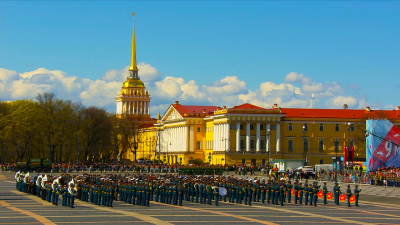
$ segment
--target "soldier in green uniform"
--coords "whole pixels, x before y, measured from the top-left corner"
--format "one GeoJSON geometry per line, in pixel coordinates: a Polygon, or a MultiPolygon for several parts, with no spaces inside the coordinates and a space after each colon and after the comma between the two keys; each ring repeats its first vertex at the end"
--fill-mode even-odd
{"type": "Polygon", "coordinates": [[[302,204],[303,198],[304,188],[302,186],[302,182],[300,182],[299,185],[299,190],[300,194],[299,199],[299,204],[302,204]]]}
{"type": "Polygon", "coordinates": [[[335,204],[338,205],[339,205],[339,195],[341,194],[340,187],[336,181],[334,188],[334,192],[335,204]]]}
{"type": "Polygon", "coordinates": [[[346,193],[347,191],[347,199],[348,207],[351,207],[350,203],[350,199],[352,195],[352,192],[350,188],[350,185],[346,186],[348,187],[346,193]]]}
{"type": "Polygon", "coordinates": [[[314,182],[312,186],[310,183],[308,190],[309,190],[309,198],[310,196],[309,205],[312,206],[313,204],[313,197],[314,197],[313,193],[314,189],[312,188],[316,185],[315,184],[314,182]]]}
{"type": "Polygon", "coordinates": [[[177,190],[178,198],[179,206],[182,206],[183,193],[183,189],[184,190],[182,185],[179,185],[177,190]]]}
{"type": "Polygon", "coordinates": [[[305,200],[304,198],[305,202],[305,205],[308,205],[308,198],[309,196],[308,185],[307,182],[304,186],[304,190],[305,200]]]}
{"type": "Polygon", "coordinates": [[[150,183],[146,183],[145,188],[145,206],[148,207],[149,207],[149,203],[151,199],[151,194],[152,192],[150,183]]]}
{"type": "Polygon", "coordinates": [[[294,184],[294,189],[295,197],[294,195],[295,199],[295,204],[298,204],[298,199],[299,189],[299,185],[297,179],[294,184]]]}
{"type": "Polygon", "coordinates": [[[248,197],[248,205],[251,206],[252,197],[252,193],[256,190],[255,187],[250,184],[248,186],[248,193],[247,191],[248,197]]]}
{"type": "Polygon", "coordinates": [[[327,189],[326,182],[324,182],[323,190],[324,204],[327,204],[327,196],[328,190],[327,189]]]}
{"type": "Polygon", "coordinates": [[[213,191],[215,199],[215,206],[220,206],[218,205],[219,199],[219,188],[217,183],[215,183],[214,189],[213,191]]]}
{"type": "Polygon", "coordinates": [[[287,193],[288,191],[287,198],[287,202],[290,203],[291,203],[291,191],[293,187],[293,185],[292,185],[290,180],[289,179],[287,186],[287,193]]]}
{"type": "Polygon", "coordinates": [[[66,185],[63,185],[61,190],[62,198],[62,206],[67,206],[67,190],[66,185]]]}
{"type": "MultiPolygon", "coordinates": [[[[272,187],[271,180],[268,180],[267,187],[267,191],[266,189],[267,193],[267,201],[269,205],[271,202],[270,203],[272,192],[273,192],[272,187]]],[[[272,202],[272,204],[274,200],[272,198],[272,202]]]]}
{"type": "Polygon", "coordinates": [[[318,196],[319,189],[317,185],[315,185],[313,189],[313,198],[314,206],[317,206],[318,196]]]}
{"type": "Polygon", "coordinates": [[[358,189],[358,185],[355,185],[354,193],[355,197],[355,206],[359,207],[357,206],[359,206],[358,204],[359,196],[360,191],[361,193],[361,189],[362,188],[358,189]]]}
{"type": "Polygon", "coordinates": [[[265,203],[266,194],[267,188],[264,180],[263,183],[262,183],[260,188],[261,190],[261,202],[264,203],[265,203]]]}

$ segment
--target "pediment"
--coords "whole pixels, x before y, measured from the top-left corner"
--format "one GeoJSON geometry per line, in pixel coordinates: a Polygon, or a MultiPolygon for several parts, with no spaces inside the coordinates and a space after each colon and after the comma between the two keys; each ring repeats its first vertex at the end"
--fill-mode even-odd
{"type": "Polygon", "coordinates": [[[170,107],[165,115],[163,116],[162,121],[166,121],[179,120],[183,119],[183,118],[179,113],[174,107],[170,107]]]}

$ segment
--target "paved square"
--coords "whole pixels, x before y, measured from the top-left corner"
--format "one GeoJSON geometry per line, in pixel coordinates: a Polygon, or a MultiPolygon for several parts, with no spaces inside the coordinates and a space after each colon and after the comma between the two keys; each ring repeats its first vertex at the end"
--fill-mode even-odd
{"type": "Polygon", "coordinates": [[[0,173],[0,224],[203,224],[207,223],[218,224],[242,224],[246,223],[261,224],[400,224],[400,199],[397,192],[400,188],[363,186],[363,191],[360,197],[360,207],[347,207],[344,202],[339,206],[334,205],[333,201],[329,201],[327,205],[323,205],[320,200],[317,207],[313,206],[297,205],[288,202],[284,207],[254,202],[252,206],[239,205],[234,203],[220,202],[219,206],[201,204],[183,201],[183,206],[166,205],[162,203],[150,202],[150,207],[145,207],[114,201],[114,208],[109,208],[75,200],[75,208],[70,208],[59,206],[55,206],[34,196],[16,191],[14,178],[12,173],[0,173]],[[373,192],[379,192],[375,196],[373,192]]]}

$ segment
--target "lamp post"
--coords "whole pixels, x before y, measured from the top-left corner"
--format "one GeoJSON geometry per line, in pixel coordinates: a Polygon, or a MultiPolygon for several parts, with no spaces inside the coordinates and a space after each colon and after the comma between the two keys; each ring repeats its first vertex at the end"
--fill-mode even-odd
{"type": "Polygon", "coordinates": [[[302,129],[303,136],[302,141],[303,139],[303,156],[305,160],[304,166],[308,165],[307,164],[307,159],[306,150],[306,146],[305,144],[307,140],[307,137],[305,135],[307,131],[306,126],[307,125],[303,125],[303,131],[302,129]]]}
{"type": "Polygon", "coordinates": [[[226,141],[230,139],[224,138],[222,138],[222,142],[224,142],[225,148],[224,162],[226,165],[226,154],[228,153],[228,149],[226,145],[226,141]]]}
{"type": "Polygon", "coordinates": [[[267,172],[269,173],[270,161],[270,139],[269,141],[270,137],[270,129],[267,129],[267,135],[266,133],[267,138],[266,142],[267,140],[266,148],[268,156],[267,168],[267,172]]]}
{"type": "Polygon", "coordinates": [[[350,151],[350,147],[351,143],[350,136],[351,128],[351,124],[352,123],[348,122],[348,126],[347,129],[349,133],[348,140],[347,153],[346,162],[347,160],[347,166],[349,165],[350,153],[349,155],[350,151]]]}

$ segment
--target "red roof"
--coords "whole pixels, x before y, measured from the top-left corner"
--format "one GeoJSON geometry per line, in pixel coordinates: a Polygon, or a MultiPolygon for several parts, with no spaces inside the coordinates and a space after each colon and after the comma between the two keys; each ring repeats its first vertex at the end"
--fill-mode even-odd
{"type": "Polygon", "coordinates": [[[370,117],[375,117],[386,116],[390,119],[400,119],[400,111],[396,110],[375,110],[367,111],[364,109],[321,109],[299,108],[281,108],[281,113],[287,114],[284,117],[291,118],[333,118],[360,119],[364,119],[370,117]]]}
{"type": "Polygon", "coordinates": [[[247,103],[237,106],[234,106],[234,107],[230,109],[250,109],[254,110],[255,109],[265,110],[267,109],[257,106],[247,103]]]}
{"type": "Polygon", "coordinates": [[[219,107],[215,106],[197,106],[187,105],[173,104],[172,106],[178,111],[181,116],[186,116],[183,114],[188,113],[202,113],[203,110],[205,110],[207,116],[208,115],[213,114],[217,109],[219,107]]]}

